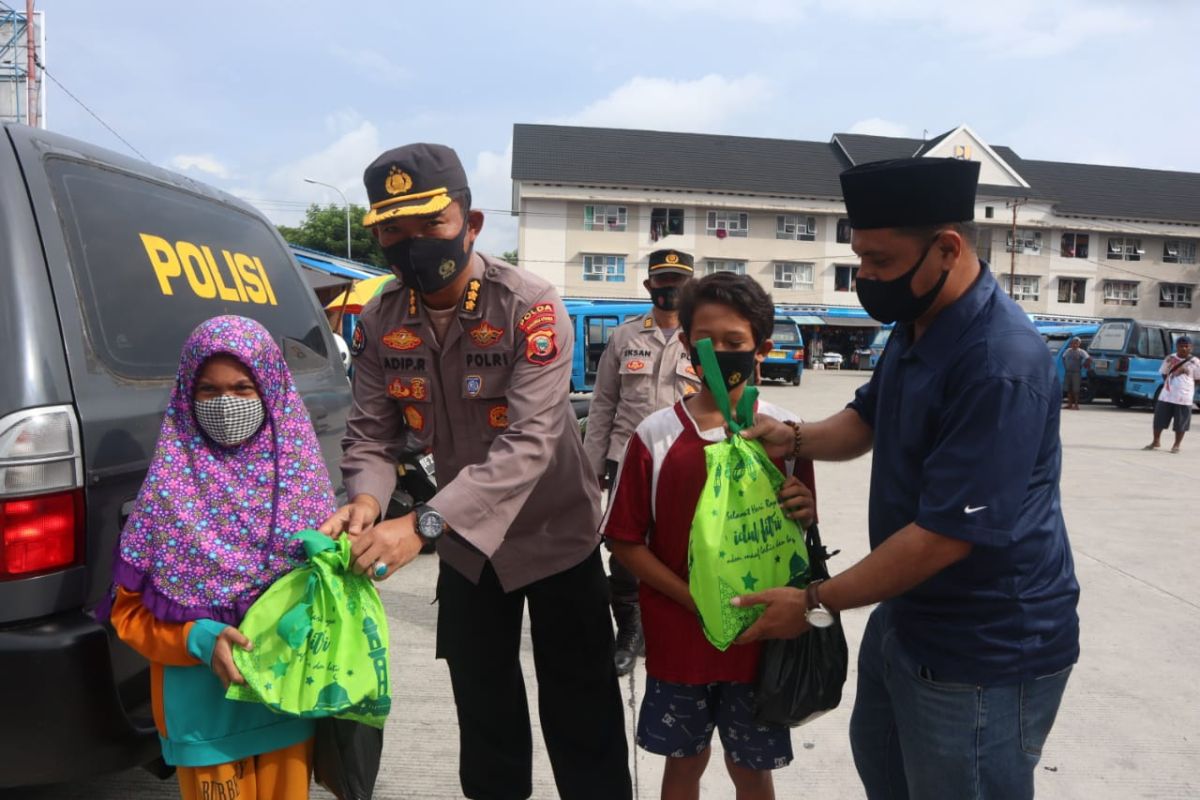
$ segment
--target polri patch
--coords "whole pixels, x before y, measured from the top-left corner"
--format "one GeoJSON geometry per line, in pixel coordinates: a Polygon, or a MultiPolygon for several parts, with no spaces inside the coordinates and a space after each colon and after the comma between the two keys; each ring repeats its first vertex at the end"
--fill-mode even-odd
{"type": "Polygon", "coordinates": [[[556,317],[554,306],[548,302],[536,305],[523,315],[518,325],[522,333],[528,334],[533,331],[543,328],[551,328],[555,325],[556,317]]]}
{"type": "Polygon", "coordinates": [[[495,344],[504,335],[504,330],[493,326],[484,319],[480,324],[469,330],[468,334],[473,342],[480,347],[486,348],[495,344]]]}
{"type": "Polygon", "coordinates": [[[482,389],[482,377],[479,375],[467,375],[464,379],[464,390],[468,397],[474,398],[478,396],[482,389]]]}
{"type": "Polygon", "coordinates": [[[428,399],[428,386],[425,378],[416,377],[408,380],[401,378],[396,378],[391,381],[388,387],[388,394],[392,397],[398,399],[408,399],[422,401],[428,399]]]}
{"type": "Polygon", "coordinates": [[[423,415],[416,407],[409,405],[404,408],[404,413],[406,421],[410,428],[415,431],[423,431],[425,426],[425,420],[423,415]]]}
{"type": "Polygon", "coordinates": [[[415,349],[423,344],[423,340],[415,333],[407,328],[402,327],[393,330],[386,334],[382,338],[382,343],[387,347],[393,350],[402,351],[407,351],[415,349]]]}
{"type": "Polygon", "coordinates": [[[366,338],[363,327],[360,322],[355,327],[351,338],[350,349],[352,356],[356,357],[362,353],[365,348],[366,342],[366,338]]]}
{"type": "Polygon", "coordinates": [[[646,366],[645,362],[639,359],[632,359],[626,363],[626,369],[635,372],[643,370],[646,366]]]}
{"type": "Polygon", "coordinates": [[[543,329],[530,332],[527,337],[526,356],[527,361],[538,366],[544,366],[553,362],[558,356],[558,350],[553,329],[543,329]]]}
{"type": "Polygon", "coordinates": [[[489,426],[495,429],[502,429],[508,426],[508,405],[495,405],[489,411],[489,419],[488,417],[489,426]]]}

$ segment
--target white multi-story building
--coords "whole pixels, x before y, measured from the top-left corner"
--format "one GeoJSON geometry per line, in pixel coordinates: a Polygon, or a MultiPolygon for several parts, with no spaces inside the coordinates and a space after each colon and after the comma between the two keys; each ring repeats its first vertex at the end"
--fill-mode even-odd
{"type": "Polygon", "coordinates": [[[1021,159],[1011,148],[989,145],[965,125],[929,141],[838,133],[828,143],[680,133],[519,124],[513,127],[513,207],[519,215],[519,256],[521,265],[546,277],[567,297],[642,298],[649,252],[671,246],[694,254],[698,275],[725,269],[754,276],[773,294],[776,304],[858,306],[853,288],[857,266],[837,175],[850,166],[880,159],[910,157],[959,157],[982,163],[975,218],[981,230],[976,247],[1024,309],[1045,314],[1086,317],[1126,316],[1173,321],[1199,320],[1197,243],[1200,239],[1200,174],[1021,159]]]}

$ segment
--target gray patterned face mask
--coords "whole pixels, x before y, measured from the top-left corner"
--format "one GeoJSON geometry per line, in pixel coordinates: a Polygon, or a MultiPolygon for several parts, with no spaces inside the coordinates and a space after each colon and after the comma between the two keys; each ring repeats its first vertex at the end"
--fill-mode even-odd
{"type": "Polygon", "coordinates": [[[194,409],[196,420],[200,427],[214,442],[227,447],[242,443],[255,434],[263,424],[265,417],[265,409],[261,398],[247,398],[223,395],[216,398],[194,402],[194,409]]]}

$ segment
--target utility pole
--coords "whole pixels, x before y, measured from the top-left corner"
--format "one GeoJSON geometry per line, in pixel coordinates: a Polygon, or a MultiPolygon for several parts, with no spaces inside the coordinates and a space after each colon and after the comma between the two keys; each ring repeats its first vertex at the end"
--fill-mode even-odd
{"type": "Polygon", "coordinates": [[[1010,236],[1010,285],[1009,290],[1010,298],[1015,299],[1015,260],[1017,245],[1017,216],[1019,207],[1028,202],[1028,197],[1023,199],[1007,201],[1005,206],[1012,209],[1012,224],[1010,236]]]}

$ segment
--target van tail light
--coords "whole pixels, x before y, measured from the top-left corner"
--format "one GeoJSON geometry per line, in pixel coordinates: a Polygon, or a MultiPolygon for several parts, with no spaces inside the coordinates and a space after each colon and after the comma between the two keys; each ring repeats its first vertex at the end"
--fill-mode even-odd
{"type": "Polygon", "coordinates": [[[792,356],[793,360],[799,361],[803,361],[805,357],[805,351],[803,347],[794,350],[792,356]]]}
{"type": "Polygon", "coordinates": [[[83,490],[78,489],[53,494],[0,501],[0,579],[67,567],[75,563],[83,526],[83,490]]]}
{"type": "Polygon", "coordinates": [[[0,581],[66,567],[76,564],[83,556],[84,499],[79,428],[73,409],[68,405],[21,410],[0,419],[0,581]]]}
{"type": "Polygon", "coordinates": [[[1128,372],[1129,368],[1130,362],[1129,358],[1123,356],[1118,359],[1117,368],[1119,372],[1124,373],[1128,372]]]}

